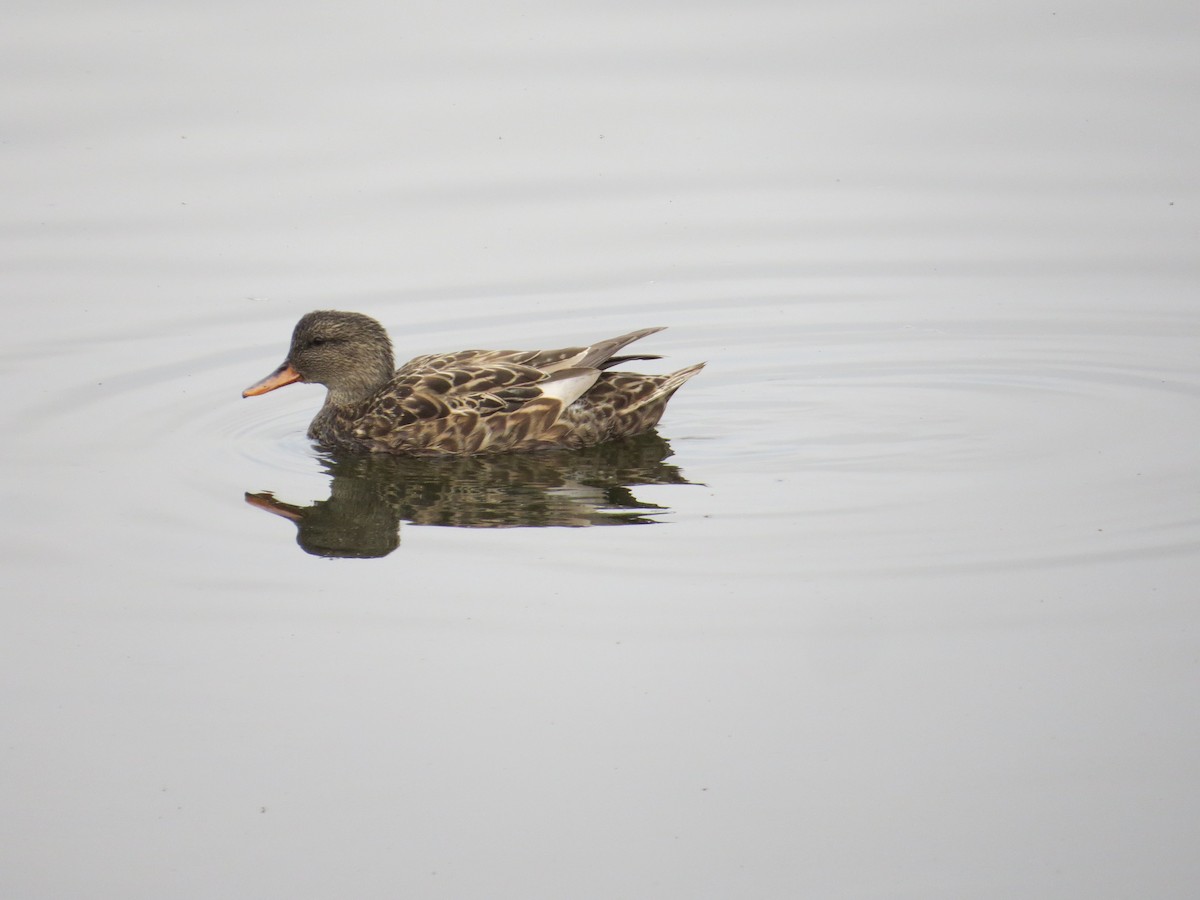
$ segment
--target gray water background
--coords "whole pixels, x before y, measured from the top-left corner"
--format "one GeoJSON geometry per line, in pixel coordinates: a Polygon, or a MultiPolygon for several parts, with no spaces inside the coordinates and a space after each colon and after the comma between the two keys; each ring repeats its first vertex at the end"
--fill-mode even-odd
{"type": "MultiPolygon", "coordinates": [[[[12,5],[0,36],[1,415],[0,894],[5,897],[1193,897],[1200,879],[1200,606],[1200,115],[1200,14],[1192,2],[750,3],[144,4],[12,5]],[[666,356],[659,371],[706,359],[709,367],[677,395],[659,429],[681,479],[628,487],[656,525],[609,527],[438,527],[406,509],[394,549],[377,558],[329,560],[303,550],[293,524],[245,503],[248,492],[307,508],[330,496],[328,468],[302,435],[321,393],[306,385],[243,401],[238,392],[279,363],[296,317],[325,306],[365,311],[387,324],[401,356],[462,347],[553,347],[666,324],[643,348],[666,356]]],[[[546,494],[605,514],[606,497],[567,476],[546,494]]]]}

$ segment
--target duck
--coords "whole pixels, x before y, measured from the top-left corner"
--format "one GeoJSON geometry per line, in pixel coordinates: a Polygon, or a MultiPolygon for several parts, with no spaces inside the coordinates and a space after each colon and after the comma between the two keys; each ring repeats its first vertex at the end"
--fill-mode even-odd
{"type": "Polygon", "coordinates": [[[674,393],[705,366],[700,362],[661,376],[611,370],[613,366],[661,357],[647,354],[616,355],[628,345],[664,329],[645,328],[587,345],[548,350],[468,350],[420,355],[396,369],[391,340],[379,321],[362,313],[318,309],[303,316],[295,325],[286,359],[273,372],[241,392],[243,397],[257,396],[297,382],[321,384],[328,391],[306,434],[324,449],[435,457],[583,448],[648,432],[655,427],[674,393]]]}

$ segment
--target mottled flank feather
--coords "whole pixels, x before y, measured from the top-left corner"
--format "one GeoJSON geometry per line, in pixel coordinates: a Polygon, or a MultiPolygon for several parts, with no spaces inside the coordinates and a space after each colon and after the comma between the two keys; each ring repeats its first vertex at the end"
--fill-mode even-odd
{"type": "Polygon", "coordinates": [[[295,381],[322,383],[329,389],[325,404],[310,425],[308,435],[326,447],[421,456],[463,455],[585,447],[653,429],[674,392],[703,367],[703,362],[664,376],[607,370],[614,365],[658,356],[614,355],[630,343],[662,329],[642,329],[588,346],[545,351],[505,351],[471,350],[417,357],[393,372],[392,349],[386,333],[376,320],[354,312],[318,311],[304,315],[295,328],[287,359],[274,373],[245,391],[243,396],[257,395],[295,381]]]}

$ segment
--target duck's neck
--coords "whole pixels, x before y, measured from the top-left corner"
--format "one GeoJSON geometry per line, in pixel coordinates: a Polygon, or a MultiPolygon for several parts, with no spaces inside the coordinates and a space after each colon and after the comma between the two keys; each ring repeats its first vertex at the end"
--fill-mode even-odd
{"type": "Polygon", "coordinates": [[[310,425],[309,436],[325,443],[339,443],[338,438],[352,429],[354,422],[364,415],[373,399],[390,381],[393,374],[391,355],[386,358],[381,357],[376,365],[356,370],[351,377],[339,379],[336,384],[327,385],[327,394],[323,405],[310,425]]]}
{"type": "Polygon", "coordinates": [[[389,346],[383,346],[375,358],[348,371],[340,374],[336,381],[326,384],[328,391],[325,403],[326,407],[331,406],[341,411],[363,406],[390,382],[394,374],[394,363],[389,346]]]}

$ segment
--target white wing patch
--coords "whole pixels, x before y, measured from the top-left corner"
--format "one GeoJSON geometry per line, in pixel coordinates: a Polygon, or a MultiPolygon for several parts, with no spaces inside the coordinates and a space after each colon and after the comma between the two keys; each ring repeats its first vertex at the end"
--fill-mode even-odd
{"type": "Polygon", "coordinates": [[[538,385],[544,397],[560,400],[566,408],[593,386],[601,374],[600,370],[592,368],[569,368],[558,371],[538,385]]]}

